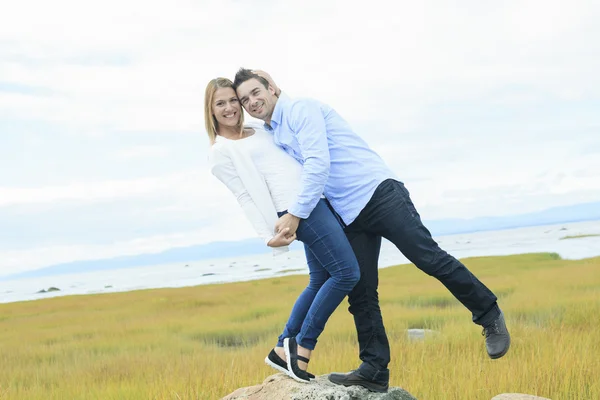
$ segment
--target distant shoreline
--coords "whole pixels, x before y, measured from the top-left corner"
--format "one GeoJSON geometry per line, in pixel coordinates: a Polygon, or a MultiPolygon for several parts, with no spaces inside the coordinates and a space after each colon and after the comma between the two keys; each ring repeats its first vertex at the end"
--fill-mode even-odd
{"type": "MultiPolygon", "coordinates": [[[[167,289],[182,289],[203,286],[225,285],[245,283],[255,281],[259,282],[274,279],[290,277],[298,274],[298,270],[289,270],[288,273],[275,276],[268,276],[232,281],[217,281],[209,283],[202,283],[178,286],[162,286],[142,287],[130,289],[116,290],[99,291],[87,293],[67,293],[56,287],[49,287],[48,290],[42,289],[34,294],[40,294],[41,296],[37,298],[24,299],[11,301],[4,301],[0,296],[0,305],[5,304],[43,300],[47,300],[55,297],[76,296],[90,296],[132,292],[141,291],[167,289]]],[[[520,253],[499,255],[475,256],[460,259],[467,260],[471,258],[482,259],[496,259],[504,257],[513,257],[546,256],[551,259],[556,260],[573,261],[564,259],[557,253],[549,252],[534,252],[530,253],[520,253]]],[[[411,265],[410,261],[405,263],[380,266],[379,269],[384,269],[411,265]]],[[[578,260],[592,260],[600,257],[600,251],[599,255],[583,258],[578,260]]],[[[303,275],[309,271],[304,271],[303,275]]],[[[111,287],[106,289],[113,289],[112,285],[111,287]]]]}
{"type": "MultiPolygon", "coordinates": [[[[308,274],[304,252],[299,249],[274,258],[271,252],[241,256],[225,255],[221,258],[197,260],[190,259],[168,263],[152,264],[136,267],[83,271],[41,276],[32,276],[0,281],[0,303],[4,303],[60,296],[118,292],[169,287],[183,287],[249,281],[293,275],[304,275],[308,274]],[[52,287],[60,290],[43,293],[52,287]]],[[[444,236],[435,238],[442,248],[457,258],[464,259],[476,257],[501,256],[537,253],[554,253],[566,260],[587,259],[600,255],[600,220],[579,223],[548,225],[516,229],[444,236]],[[564,240],[564,236],[574,236],[578,238],[564,240]]],[[[411,263],[389,241],[383,240],[379,261],[380,268],[411,263]]]]}
{"type": "MultiPolygon", "coordinates": [[[[270,253],[270,249],[266,247],[261,239],[253,238],[232,242],[220,242],[182,247],[176,247],[157,253],[149,253],[92,260],[72,261],[0,276],[0,282],[18,279],[43,276],[53,276],[90,271],[113,270],[125,268],[133,268],[153,265],[214,259],[217,255],[237,256],[253,256],[270,253]]],[[[488,228],[460,230],[459,228],[452,233],[441,232],[435,229],[435,223],[451,224],[453,220],[442,220],[426,222],[426,226],[433,234],[434,238],[490,232],[500,232],[518,229],[540,227],[549,227],[570,224],[599,222],[600,218],[574,220],[567,222],[559,222],[532,224],[521,224],[521,226],[504,225],[497,228],[488,228]]],[[[486,219],[507,219],[507,217],[490,217],[488,218],[476,218],[472,220],[456,220],[459,221],[472,221],[486,219]]],[[[300,243],[294,243],[291,249],[301,249],[300,243]]]]}

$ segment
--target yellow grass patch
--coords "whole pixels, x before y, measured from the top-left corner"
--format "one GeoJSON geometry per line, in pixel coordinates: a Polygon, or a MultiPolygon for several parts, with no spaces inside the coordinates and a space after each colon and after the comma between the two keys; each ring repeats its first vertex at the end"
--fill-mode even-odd
{"type": "MultiPolygon", "coordinates": [[[[282,276],[259,281],[169,289],[142,290],[134,292],[61,297],[29,302],[0,304],[0,399],[45,399],[217,399],[240,387],[259,383],[274,371],[262,363],[264,357],[275,343],[296,298],[307,282],[307,276],[282,276]]],[[[420,399],[488,399],[501,392],[522,392],[558,399],[600,399],[600,258],[572,261],[562,260],[554,254],[531,254],[518,256],[469,258],[463,261],[500,299],[513,340],[510,352],[501,360],[490,360],[485,352],[481,329],[470,321],[470,313],[455,300],[439,282],[409,264],[380,270],[380,294],[382,310],[392,349],[391,385],[401,386],[420,399]],[[407,328],[428,328],[442,332],[421,342],[408,341],[406,333],[407,328]]],[[[359,364],[356,337],[352,318],[345,302],[332,317],[319,341],[311,363],[311,372],[317,374],[354,369],[359,364]]]]}

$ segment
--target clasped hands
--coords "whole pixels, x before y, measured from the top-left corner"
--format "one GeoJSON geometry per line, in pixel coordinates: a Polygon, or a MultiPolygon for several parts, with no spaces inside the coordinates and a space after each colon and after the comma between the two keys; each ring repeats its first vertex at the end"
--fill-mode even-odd
{"type": "Polygon", "coordinates": [[[296,231],[301,219],[291,214],[287,213],[279,218],[275,225],[275,230],[276,234],[267,244],[268,246],[273,247],[279,247],[286,246],[292,243],[296,238],[296,231]]]}

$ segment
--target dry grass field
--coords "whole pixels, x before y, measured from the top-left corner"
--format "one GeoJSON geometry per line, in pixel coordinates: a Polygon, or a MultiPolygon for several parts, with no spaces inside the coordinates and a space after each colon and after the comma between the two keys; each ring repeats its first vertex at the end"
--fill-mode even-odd
{"type": "MultiPolygon", "coordinates": [[[[0,399],[50,400],[79,399],[218,399],[239,387],[257,384],[274,372],[262,362],[264,357],[275,343],[295,299],[307,281],[307,276],[288,276],[257,281],[170,289],[158,289],[84,296],[67,296],[27,302],[0,304],[0,399]]],[[[392,350],[391,385],[403,387],[420,399],[488,399],[504,391],[535,394],[556,400],[575,399],[600,400],[600,258],[572,261],[561,260],[556,254],[529,254],[516,256],[470,258],[463,261],[498,297],[512,335],[512,349],[503,359],[491,360],[487,357],[480,328],[471,322],[470,313],[459,304],[438,281],[424,274],[410,264],[380,270],[380,300],[392,350]],[[410,328],[434,329],[440,333],[423,341],[409,341],[406,332],[410,328]]],[[[310,371],[316,374],[351,370],[359,365],[353,320],[344,301],[329,321],[311,361],[310,371]]]]}

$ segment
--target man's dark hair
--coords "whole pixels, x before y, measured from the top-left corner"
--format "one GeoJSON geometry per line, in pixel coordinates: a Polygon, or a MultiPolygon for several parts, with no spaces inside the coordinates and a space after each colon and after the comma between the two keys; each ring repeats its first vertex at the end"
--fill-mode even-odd
{"type": "Polygon", "coordinates": [[[269,82],[265,79],[254,73],[250,69],[240,68],[236,74],[233,84],[233,89],[237,91],[238,86],[247,81],[251,79],[257,79],[267,90],[269,86],[269,82]]]}

